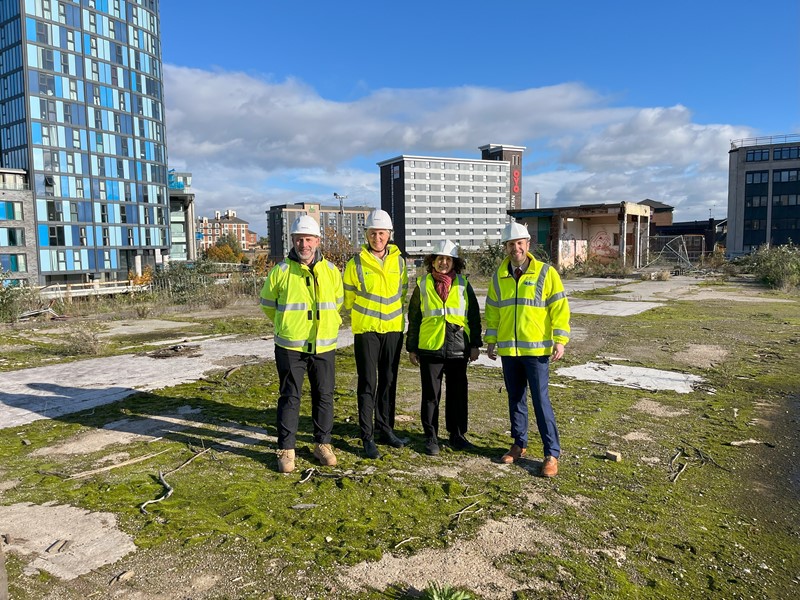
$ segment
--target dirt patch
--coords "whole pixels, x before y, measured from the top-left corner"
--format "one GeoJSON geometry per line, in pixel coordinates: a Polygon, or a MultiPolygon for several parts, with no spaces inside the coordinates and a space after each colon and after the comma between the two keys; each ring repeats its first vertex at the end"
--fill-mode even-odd
{"type": "Polygon", "coordinates": [[[667,418],[673,418],[685,415],[690,412],[686,409],[673,409],[653,400],[646,399],[642,399],[632,406],[632,408],[639,411],[653,416],[667,418]]]}
{"type": "Polygon", "coordinates": [[[117,529],[116,515],[109,513],[94,513],[66,505],[37,505],[30,503],[22,503],[9,506],[0,506],[0,522],[4,524],[4,534],[10,537],[10,543],[4,550],[35,558],[25,566],[25,575],[34,575],[40,571],[45,571],[60,579],[71,580],[105,565],[113,563],[136,550],[133,539],[117,529]]]}
{"type": "MultiPolygon", "coordinates": [[[[412,556],[384,555],[380,561],[361,563],[345,570],[339,577],[340,584],[350,590],[369,587],[384,589],[389,582],[422,591],[431,581],[470,589],[488,599],[508,599],[523,586],[496,567],[497,559],[507,554],[527,548],[547,546],[553,548],[565,543],[559,537],[530,520],[511,518],[503,521],[488,521],[473,540],[461,541],[449,548],[441,550],[424,550],[412,556]]],[[[545,589],[546,583],[536,582],[537,589],[545,589]]]]}
{"type": "Polygon", "coordinates": [[[719,346],[713,345],[691,344],[685,350],[674,353],[674,359],[678,362],[687,365],[702,368],[711,368],[722,363],[728,355],[728,351],[719,346]]]}
{"type": "Polygon", "coordinates": [[[653,440],[649,433],[641,431],[635,431],[628,433],[621,437],[627,441],[645,441],[652,442],[653,440]]]}
{"type": "Polygon", "coordinates": [[[106,330],[99,337],[108,337],[123,336],[139,334],[152,334],[162,331],[166,331],[178,329],[188,329],[199,324],[196,322],[186,322],[152,319],[143,319],[139,320],[132,320],[109,322],[104,323],[106,330]]]}

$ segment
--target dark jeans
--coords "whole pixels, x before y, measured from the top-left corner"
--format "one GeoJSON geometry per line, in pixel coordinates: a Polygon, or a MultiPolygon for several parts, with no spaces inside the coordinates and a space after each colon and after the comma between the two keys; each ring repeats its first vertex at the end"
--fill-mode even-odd
{"type": "Polygon", "coordinates": [[[278,445],[279,449],[294,449],[296,444],[296,436],[298,425],[303,382],[304,377],[307,372],[311,389],[312,409],[312,417],[315,443],[330,443],[333,423],[333,394],[335,378],[335,350],[319,354],[304,353],[275,346],[275,358],[280,384],[280,393],[277,412],[278,445]]]}
{"type": "Polygon", "coordinates": [[[447,430],[451,439],[464,437],[467,431],[468,417],[468,402],[467,359],[451,359],[431,358],[419,353],[421,384],[421,419],[424,432],[426,437],[437,437],[442,380],[446,377],[446,390],[445,421],[447,430]]]}
{"type": "Polygon", "coordinates": [[[403,332],[378,333],[366,332],[354,335],[354,347],[358,379],[357,393],[358,399],[359,421],[362,440],[373,439],[376,432],[380,435],[391,433],[394,429],[396,397],[397,373],[402,350],[403,332]]]}
{"type": "Polygon", "coordinates": [[[560,442],[553,409],[550,402],[548,389],[549,373],[549,356],[529,356],[517,357],[501,356],[503,372],[508,395],[509,411],[511,426],[511,434],[516,445],[526,448],[528,444],[528,420],[527,389],[530,388],[537,425],[543,444],[544,456],[550,455],[556,457],[560,456],[560,442]]]}

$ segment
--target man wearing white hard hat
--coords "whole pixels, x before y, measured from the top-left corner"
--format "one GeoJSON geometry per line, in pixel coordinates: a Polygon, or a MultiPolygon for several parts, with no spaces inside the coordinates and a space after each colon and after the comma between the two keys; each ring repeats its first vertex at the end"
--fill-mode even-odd
{"type": "Polygon", "coordinates": [[[570,332],[570,313],[566,293],[557,271],[549,265],[535,259],[530,252],[530,234],[524,225],[514,222],[506,225],[501,239],[507,256],[495,273],[489,286],[485,307],[487,356],[494,361],[499,354],[501,358],[508,399],[513,443],[509,451],[501,457],[501,462],[510,464],[526,455],[528,443],[528,415],[527,392],[529,387],[538,429],[543,444],[544,456],[541,473],[545,477],[555,477],[558,471],[558,461],[561,451],[558,431],[548,389],[549,363],[562,359],[570,332]]]}
{"type": "Polygon", "coordinates": [[[439,454],[438,427],[442,380],[446,378],[445,422],[451,448],[459,450],[470,449],[472,445],[465,436],[468,424],[468,396],[467,363],[479,359],[481,343],[481,328],[480,307],[472,287],[464,275],[465,261],[459,257],[458,247],[449,240],[443,240],[424,260],[427,273],[418,279],[409,304],[408,317],[409,323],[406,345],[411,363],[420,367],[421,383],[421,420],[426,439],[424,452],[434,456],[439,454]]]}
{"type": "Polygon", "coordinates": [[[405,261],[398,247],[390,242],[393,226],[390,215],[379,208],[368,215],[365,224],[367,242],[347,264],[344,273],[344,306],[351,311],[351,324],[354,335],[354,348],[358,377],[357,393],[361,436],[365,453],[368,458],[380,458],[375,439],[394,447],[402,447],[405,442],[394,434],[397,375],[405,326],[404,308],[406,303],[408,279],[405,261]]]}
{"type": "Polygon", "coordinates": [[[295,220],[290,229],[293,246],[286,259],[271,269],[261,292],[261,308],[274,324],[275,358],[280,384],[280,393],[277,410],[278,454],[278,469],[282,474],[295,470],[295,449],[303,382],[307,374],[311,386],[312,416],[315,444],[313,455],[323,466],[334,466],[338,463],[331,444],[333,420],[333,396],[335,377],[335,352],[341,320],[339,312],[343,303],[343,288],[341,275],[338,268],[323,257],[319,248],[321,235],[319,224],[311,216],[303,215],[295,220]]]}

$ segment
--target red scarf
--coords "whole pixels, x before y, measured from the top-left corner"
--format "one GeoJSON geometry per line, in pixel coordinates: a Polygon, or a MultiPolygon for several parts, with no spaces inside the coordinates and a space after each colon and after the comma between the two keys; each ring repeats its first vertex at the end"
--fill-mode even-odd
{"type": "Polygon", "coordinates": [[[453,281],[455,277],[455,273],[453,269],[447,273],[441,273],[435,270],[431,273],[435,281],[435,290],[442,300],[444,302],[446,302],[453,281]]]}

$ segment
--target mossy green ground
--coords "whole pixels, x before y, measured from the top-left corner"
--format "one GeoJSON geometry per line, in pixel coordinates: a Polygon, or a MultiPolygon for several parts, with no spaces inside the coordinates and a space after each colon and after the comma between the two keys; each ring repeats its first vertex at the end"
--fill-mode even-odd
{"type": "Polygon", "coordinates": [[[300,483],[304,469],[313,467],[310,407],[305,399],[298,440],[298,473],[286,477],[275,472],[274,443],[231,444],[222,428],[232,423],[274,435],[278,382],[273,363],[243,367],[234,373],[134,397],[84,413],[0,431],[0,462],[3,479],[20,482],[0,495],[1,504],[57,502],[117,514],[120,528],[133,536],[139,551],[116,564],[67,582],[47,576],[22,576],[23,557],[7,556],[12,598],[80,598],[106,588],[111,576],[126,568],[149,576],[131,583],[132,592],[161,593],[172,577],[194,572],[213,573],[218,584],[196,598],[402,598],[388,573],[385,590],[349,592],[332,576],[350,565],[391,553],[410,557],[425,548],[446,549],[474,537],[486,521],[518,517],[552,531],[552,543],[519,548],[495,561],[494,567],[518,582],[515,598],[795,598],[800,590],[800,555],[797,458],[800,375],[800,314],[797,303],[677,302],[630,318],[573,315],[573,330],[586,332],[570,344],[563,366],[578,365],[602,355],[628,358],[630,364],[703,375],[707,383],[693,393],[652,392],[578,381],[551,374],[552,392],[564,450],[559,477],[551,481],[535,477],[539,448],[531,442],[531,461],[507,469],[493,462],[509,445],[505,392],[500,369],[470,367],[470,429],[476,452],[445,452],[438,458],[425,457],[418,417],[419,373],[404,358],[398,380],[398,428],[412,440],[407,449],[387,450],[380,461],[364,460],[358,437],[353,349],[337,350],[336,419],[333,442],[340,463],[300,483]],[[187,405],[197,409],[194,427],[123,447],[132,458],[167,450],[158,457],[79,480],[65,477],[91,468],[117,447],[75,456],[32,456],[33,451],[125,418],[157,418],[187,405]],[[717,364],[698,366],[674,357],[697,345],[722,347],[726,354],[717,364]],[[175,494],[141,513],[138,505],[163,494],[157,471],[174,469],[206,447],[212,449],[167,478],[175,494]],[[669,417],[634,408],[644,399],[664,408],[669,417]],[[622,452],[622,462],[603,460],[608,448],[622,452]],[[737,447],[729,442],[754,438],[767,443],[737,447]],[[670,479],[683,463],[687,467],[674,482],[670,479]]]}

